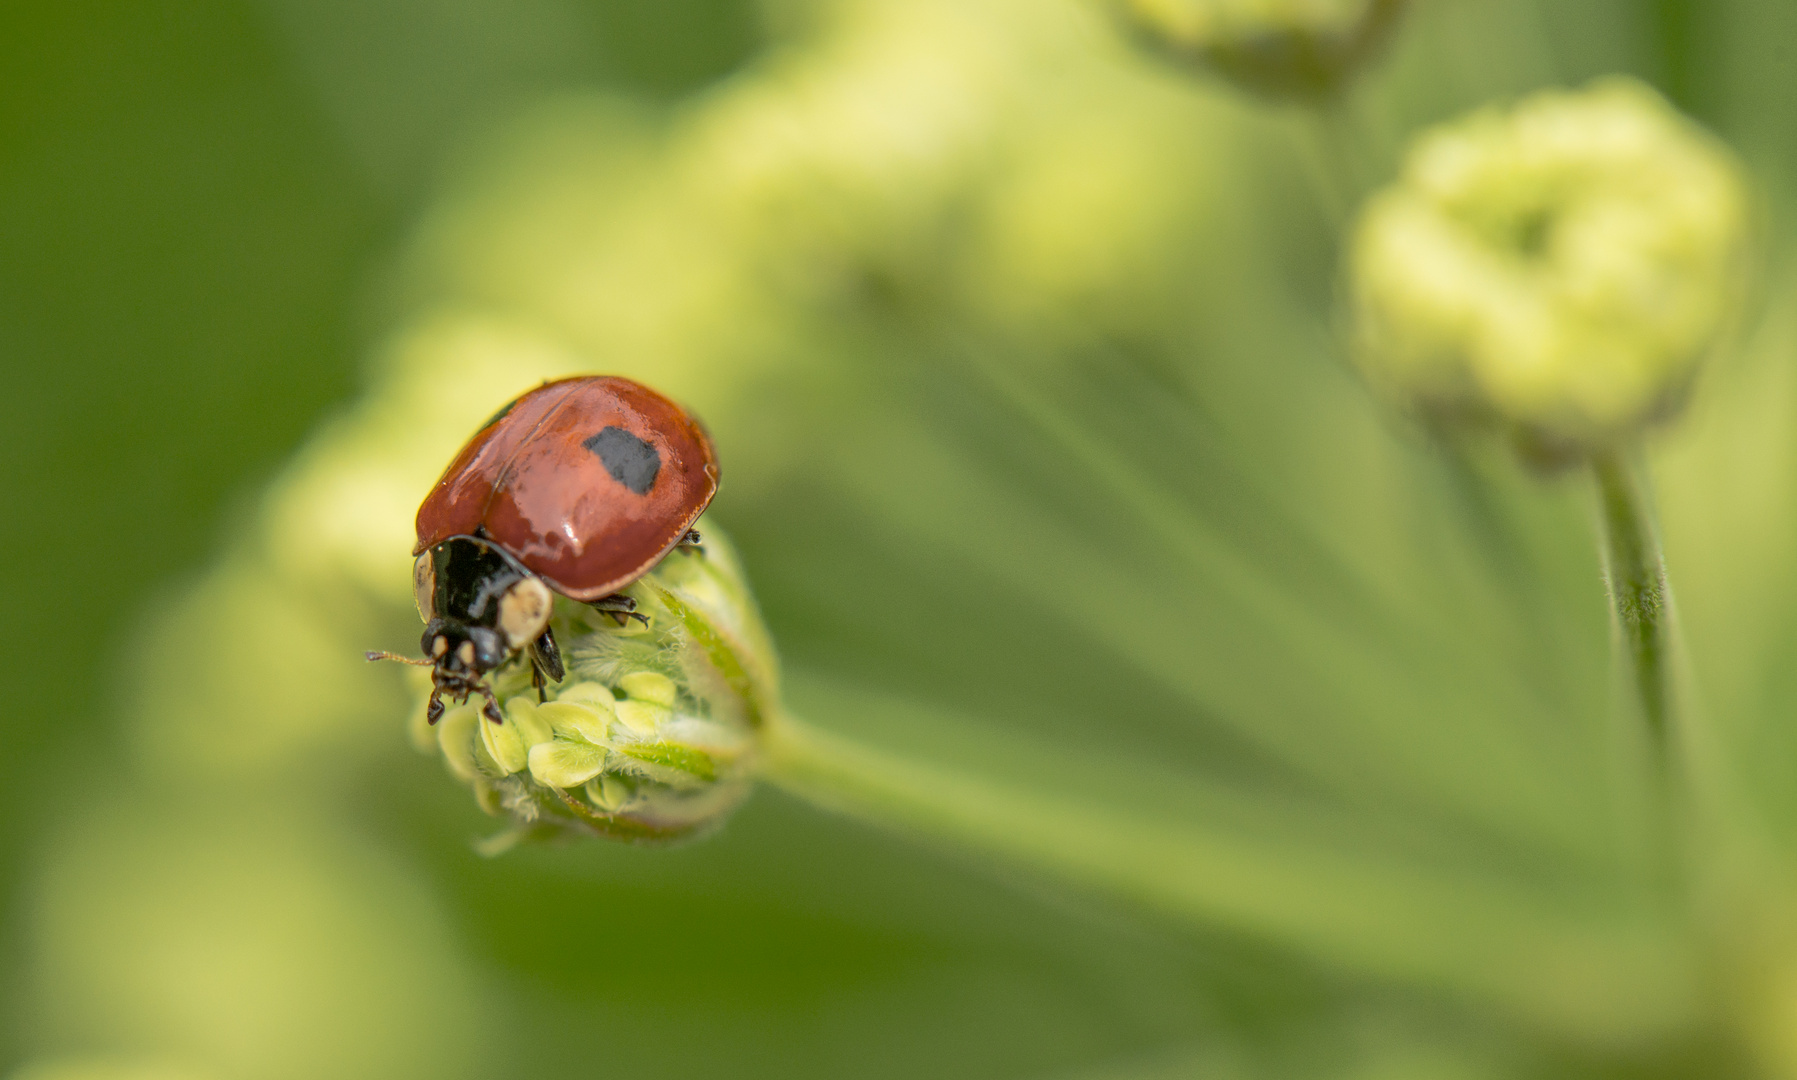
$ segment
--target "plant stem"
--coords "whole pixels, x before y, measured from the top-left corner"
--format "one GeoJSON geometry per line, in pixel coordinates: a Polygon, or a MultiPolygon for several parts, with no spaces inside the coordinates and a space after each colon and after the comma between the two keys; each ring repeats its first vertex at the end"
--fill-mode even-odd
{"type": "Polygon", "coordinates": [[[762,728],[763,779],[812,804],[871,823],[970,851],[986,866],[996,860],[1078,889],[1095,890],[1201,930],[1245,933],[1345,969],[1419,985],[1469,992],[1557,1026],[1581,1027],[1579,1002],[1544,993],[1539,973],[1551,956],[1557,964],[1575,953],[1614,1001],[1630,997],[1649,1014],[1662,1010],[1665,969],[1634,942],[1611,936],[1615,928],[1566,923],[1545,898],[1385,859],[1253,836],[1127,809],[1075,789],[1036,790],[877,749],[776,714],[762,728]]]}
{"type": "Polygon", "coordinates": [[[1328,126],[1330,120],[1314,112],[1307,112],[1297,118],[1299,143],[1298,150],[1310,179],[1317,206],[1331,232],[1339,234],[1346,228],[1355,204],[1354,182],[1344,169],[1338,141],[1328,126]]]}
{"type": "Polygon", "coordinates": [[[1319,208],[1332,229],[1339,233],[1348,225],[1361,201],[1371,188],[1373,171],[1364,151],[1362,133],[1355,117],[1356,99],[1351,87],[1339,97],[1306,107],[1298,115],[1301,143],[1300,152],[1310,173],[1319,208]]]}
{"type": "Polygon", "coordinates": [[[1611,451],[1593,458],[1592,465],[1599,493],[1605,575],[1614,620],[1641,718],[1645,728],[1658,779],[1663,787],[1673,779],[1672,762],[1676,718],[1670,674],[1672,615],[1648,483],[1626,454],[1611,451]]]}

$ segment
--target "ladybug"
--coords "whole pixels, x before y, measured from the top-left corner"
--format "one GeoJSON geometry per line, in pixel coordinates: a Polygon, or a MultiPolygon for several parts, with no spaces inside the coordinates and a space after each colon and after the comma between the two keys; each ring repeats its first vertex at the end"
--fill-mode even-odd
{"type": "Polygon", "coordinates": [[[496,723],[503,719],[485,675],[516,659],[527,658],[540,699],[547,681],[564,678],[563,662],[549,622],[554,592],[589,604],[624,624],[632,617],[647,622],[623,590],[677,548],[698,552],[701,537],[691,527],[716,493],[720,472],[712,442],[699,422],[676,403],[633,380],[612,376],[581,376],[546,382],[504,406],[462,447],[417,511],[414,582],[418,610],[425,623],[422,661],[371,652],[368,659],[394,659],[432,667],[433,687],[425,715],[433,725],[442,714],[445,695],[461,703],[476,691],[487,698],[482,714],[496,723]]]}

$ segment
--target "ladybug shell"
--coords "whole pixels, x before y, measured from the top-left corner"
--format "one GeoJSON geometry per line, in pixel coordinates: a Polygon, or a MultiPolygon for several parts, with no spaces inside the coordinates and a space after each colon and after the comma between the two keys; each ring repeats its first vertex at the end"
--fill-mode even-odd
{"type": "Polygon", "coordinates": [[[418,510],[416,555],[455,535],[480,535],[499,545],[561,593],[584,602],[610,595],[649,571],[682,537],[715,495],[720,475],[714,449],[703,427],[680,406],[647,387],[622,377],[586,376],[548,382],[516,399],[485,424],[457,455],[418,510]]]}

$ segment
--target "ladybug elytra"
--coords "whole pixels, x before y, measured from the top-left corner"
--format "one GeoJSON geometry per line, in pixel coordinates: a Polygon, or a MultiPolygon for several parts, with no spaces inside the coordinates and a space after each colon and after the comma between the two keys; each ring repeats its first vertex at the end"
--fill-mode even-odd
{"type": "MultiPolygon", "coordinates": [[[[421,643],[426,659],[405,661],[432,667],[433,686],[425,716],[432,724],[442,715],[444,696],[463,702],[475,691],[486,696],[483,714],[496,723],[503,719],[485,675],[516,658],[527,658],[540,697],[547,680],[560,681],[565,672],[550,623],[554,592],[589,604],[623,622],[636,615],[634,600],[619,593],[677,547],[697,550],[700,536],[691,527],[716,492],[720,474],[714,450],[704,428],[675,402],[622,376],[582,376],[548,382],[507,404],[476,433],[452,461],[417,512],[414,583],[418,609],[426,624],[421,643]]],[[[369,653],[370,659],[403,659],[387,653],[369,653]]]]}

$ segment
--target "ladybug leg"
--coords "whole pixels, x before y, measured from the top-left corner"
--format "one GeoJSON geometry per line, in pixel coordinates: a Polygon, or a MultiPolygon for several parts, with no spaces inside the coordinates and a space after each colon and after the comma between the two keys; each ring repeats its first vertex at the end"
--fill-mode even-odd
{"type": "Polygon", "coordinates": [[[486,700],[486,704],[482,707],[482,715],[492,722],[497,723],[503,723],[503,716],[500,712],[496,697],[490,687],[481,685],[476,688],[482,693],[486,700]]]}
{"type": "Polygon", "coordinates": [[[563,678],[564,672],[558,649],[550,629],[545,628],[544,632],[527,650],[527,659],[531,669],[532,686],[536,689],[540,703],[547,701],[546,686],[551,679],[558,682],[563,678]]]}
{"type": "Polygon", "coordinates": [[[565,676],[565,669],[556,639],[551,628],[545,627],[544,631],[533,643],[530,648],[530,658],[533,665],[541,675],[546,675],[549,681],[560,682],[565,676]]]}
{"type": "Polygon", "coordinates": [[[440,718],[445,708],[441,700],[441,688],[433,688],[427,704],[426,714],[427,724],[434,725],[440,718]]]}
{"type": "Polygon", "coordinates": [[[633,598],[623,594],[614,594],[589,603],[591,607],[614,618],[620,627],[626,625],[629,619],[637,619],[645,628],[649,623],[648,617],[636,612],[637,603],[633,598]]]}
{"type": "Polygon", "coordinates": [[[688,529],[677,544],[675,549],[690,554],[703,554],[702,537],[698,529],[688,529]]]}

